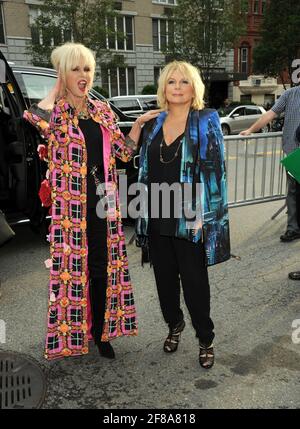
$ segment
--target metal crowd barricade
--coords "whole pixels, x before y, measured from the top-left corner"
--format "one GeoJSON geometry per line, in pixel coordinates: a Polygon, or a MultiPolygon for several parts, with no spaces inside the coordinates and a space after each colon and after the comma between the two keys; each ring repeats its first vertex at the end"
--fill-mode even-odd
{"type": "Polygon", "coordinates": [[[226,150],[225,157],[227,169],[228,191],[228,199],[230,207],[234,207],[271,201],[279,200],[285,198],[286,192],[286,175],[280,161],[283,157],[282,144],[282,132],[271,132],[273,133],[254,134],[246,137],[238,135],[225,137],[224,142],[226,150]]]}

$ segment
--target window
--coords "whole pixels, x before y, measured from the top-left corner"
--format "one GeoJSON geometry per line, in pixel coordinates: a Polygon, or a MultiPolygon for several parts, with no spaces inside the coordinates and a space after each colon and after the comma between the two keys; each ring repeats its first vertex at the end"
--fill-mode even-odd
{"type": "Polygon", "coordinates": [[[261,113],[259,109],[256,107],[248,107],[246,108],[245,109],[245,115],[257,115],[261,113]]]}
{"type": "Polygon", "coordinates": [[[253,5],[253,13],[255,14],[259,14],[259,0],[254,0],[253,5]]]}
{"type": "Polygon", "coordinates": [[[266,0],[262,0],[261,11],[262,14],[264,15],[266,11],[267,3],[266,5],[266,0]]]}
{"type": "Polygon", "coordinates": [[[67,28],[67,24],[62,28],[58,26],[55,26],[55,21],[53,26],[50,31],[48,30],[43,33],[43,28],[39,27],[36,23],[36,21],[39,16],[41,12],[38,8],[33,6],[34,7],[30,7],[29,14],[29,20],[30,24],[31,32],[32,43],[36,45],[45,45],[56,46],[73,40],[71,28],[67,28]]]}
{"type": "Polygon", "coordinates": [[[121,99],[123,100],[112,100],[113,104],[121,110],[126,111],[132,111],[141,110],[140,104],[139,103],[137,99],[133,99],[125,100],[121,99]]]}
{"type": "Polygon", "coordinates": [[[249,52],[249,48],[247,47],[241,47],[240,50],[240,72],[243,73],[248,73],[248,66],[249,52]]]}
{"type": "Polygon", "coordinates": [[[127,16],[117,16],[119,17],[107,19],[106,24],[107,28],[112,29],[107,37],[107,48],[114,50],[134,50],[134,45],[133,41],[134,37],[133,30],[133,17],[127,16]]]}
{"type": "Polygon", "coordinates": [[[152,24],[153,47],[156,52],[164,50],[171,45],[174,39],[174,22],[170,20],[162,19],[152,19],[152,24]]]}
{"type": "Polygon", "coordinates": [[[177,5],[177,0],[153,0],[153,3],[159,3],[169,5],[177,5]]]}
{"type": "Polygon", "coordinates": [[[4,24],[3,7],[2,2],[0,5],[0,44],[5,44],[5,37],[4,24]]]}
{"type": "Polygon", "coordinates": [[[243,116],[245,115],[245,108],[238,108],[232,112],[230,116],[236,115],[243,116]]]}
{"type": "Polygon", "coordinates": [[[245,95],[241,95],[240,99],[241,103],[247,104],[252,102],[252,96],[247,94],[245,95]]]}
{"type": "Polygon", "coordinates": [[[265,94],[264,97],[264,105],[266,106],[270,105],[268,106],[273,106],[273,105],[275,102],[275,95],[273,94],[265,94]]]}
{"type": "Polygon", "coordinates": [[[158,81],[162,68],[163,67],[154,67],[154,85],[158,85],[158,81]]]}
{"type": "Polygon", "coordinates": [[[48,94],[55,84],[56,78],[55,76],[49,76],[30,73],[16,73],[16,77],[24,97],[28,102],[30,104],[37,103],[44,98],[48,94]]]}
{"type": "Polygon", "coordinates": [[[102,87],[106,90],[110,97],[122,95],[135,95],[135,71],[134,67],[119,67],[115,69],[111,69],[101,68],[102,87]]]}

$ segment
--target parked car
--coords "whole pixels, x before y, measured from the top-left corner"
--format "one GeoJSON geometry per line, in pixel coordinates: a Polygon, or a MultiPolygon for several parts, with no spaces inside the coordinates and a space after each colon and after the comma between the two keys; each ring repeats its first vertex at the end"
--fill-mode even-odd
{"type": "Polygon", "coordinates": [[[132,95],[130,96],[121,96],[111,97],[109,100],[111,104],[112,104],[121,110],[126,114],[133,115],[136,117],[150,110],[157,109],[157,95],[132,95]]]}
{"type": "Polygon", "coordinates": [[[283,111],[282,113],[273,120],[271,124],[271,131],[274,132],[279,132],[283,130],[285,115],[283,111]]]}
{"type": "MultiPolygon", "coordinates": [[[[242,131],[248,128],[258,120],[266,111],[263,106],[247,105],[242,105],[238,106],[230,106],[223,108],[218,109],[223,135],[238,134],[242,131]]],[[[268,124],[259,132],[270,132],[270,125],[268,124]]]]}
{"type": "MultiPolygon", "coordinates": [[[[21,220],[29,219],[32,225],[38,226],[45,217],[45,209],[41,205],[38,195],[41,181],[45,178],[45,173],[47,168],[46,163],[39,160],[37,148],[43,141],[36,129],[23,118],[23,112],[34,102],[40,102],[54,85],[57,74],[53,69],[19,66],[8,64],[0,50],[0,206],[10,224],[16,223],[21,220]]],[[[119,126],[125,135],[129,132],[135,118],[126,115],[115,106],[111,106],[116,115],[119,126]]],[[[137,180],[137,171],[132,161],[126,164],[117,159],[117,167],[120,172],[127,174],[128,186],[137,180]]],[[[103,96],[94,90],[90,90],[90,96],[94,99],[106,100],[103,96]]]]}

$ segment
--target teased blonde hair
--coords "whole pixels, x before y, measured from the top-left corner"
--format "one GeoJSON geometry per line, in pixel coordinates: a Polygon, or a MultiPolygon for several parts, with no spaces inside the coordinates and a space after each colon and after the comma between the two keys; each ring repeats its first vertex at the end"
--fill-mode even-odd
{"type": "Polygon", "coordinates": [[[158,83],[158,89],[157,93],[158,99],[158,104],[161,109],[168,110],[168,103],[166,99],[165,92],[167,82],[171,75],[175,71],[179,71],[191,84],[193,88],[194,92],[194,97],[192,101],[191,107],[195,110],[202,110],[204,107],[204,99],[205,87],[202,80],[198,69],[194,66],[187,62],[181,61],[173,61],[165,66],[162,71],[159,78],[158,83]]]}
{"type": "Polygon", "coordinates": [[[78,43],[73,43],[69,42],[54,49],[51,54],[51,61],[54,67],[58,73],[60,73],[64,85],[65,87],[66,81],[66,75],[83,60],[85,65],[89,67],[92,73],[92,78],[91,85],[94,77],[95,68],[96,64],[94,55],[92,51],[83,45],[78,43]]]}

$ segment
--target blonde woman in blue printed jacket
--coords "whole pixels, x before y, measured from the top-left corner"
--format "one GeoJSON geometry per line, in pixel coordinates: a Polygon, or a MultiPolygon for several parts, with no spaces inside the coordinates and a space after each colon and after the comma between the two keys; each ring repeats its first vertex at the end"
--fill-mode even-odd
{"type": "MultiPolygon", "coordinates": [[[[184,297],[199,343],[199,361],[202,368],[209,369],[214,365],[214,325],[210,315],[210,290],[207,267],[228,260],[230,256],[229,227],[223,141],[218,113],[214,110],[205,108],[203,99],[205,89],[198,70],[189,63],[174,61],[166,66],[160,75],[158,94],[159,107],[164,111],[156,118],[145,125],[141,138],[139,182],[144,185],[147,191],[148,212],[138,218],[136,228],[138,244],[143,245],[149,244],[150,257],[153,264],[160,305],[164,319],[170,329],[163,346],[165,353],[173,353],[177,350],[181,333],[186,325],[180,305],[180,282],[183,288],[184,297]],[[190,201],[183,200],[191,208],[196,208],[200,202],[202,215],[201,220],[192,227],[184,212],[179,217],[171,207],[176,198],[170,199],[170,214],[166,219],[162,213],[163,204],[159,204],[158,217],[154,218],[152,210],[154,198],[152,187],[154,183],[161,185],[166,183],[171,186],[176,183],[182,185],[191,184],[194,190],[196,184],[200,184],[201,195],[193,193],[190,201]]],[[[157,200],[162,203],[161,193],[157,200]]]]}

